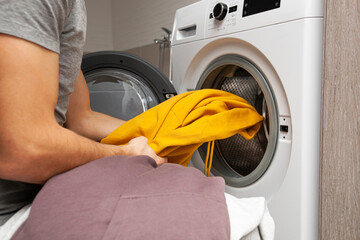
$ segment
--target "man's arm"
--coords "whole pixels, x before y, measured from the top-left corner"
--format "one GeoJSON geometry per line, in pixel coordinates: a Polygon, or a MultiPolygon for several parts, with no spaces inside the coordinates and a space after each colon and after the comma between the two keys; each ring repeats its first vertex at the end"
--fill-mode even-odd
{"type": "Polygon", "coordinates": [[[125,121],[100,113],[91,110],[90,105],[89,93],[83,73],[80,71],[74,87],[74,92],[70,95],[69,106],[66,116],[68,121],[65,123],[65,127],[83,136],[87,137],[96,141],[99,141],[125,122],[125,121]]]}
{"type": "Polygon", "coordinates": [[[135,139],[125,146],[104,145],[79,135],[72,131],[57,125],[54,114],[58,93],[58,71],[59,61],[58,54],[32,43],[18,38],[0,34],[0,178],[33,183],[43,183],[51,177],[65,171],[99,158],[115,155],[148,155],[156,159],[158,158],[147,144],[147,140],[141,137],[135,139]]]}

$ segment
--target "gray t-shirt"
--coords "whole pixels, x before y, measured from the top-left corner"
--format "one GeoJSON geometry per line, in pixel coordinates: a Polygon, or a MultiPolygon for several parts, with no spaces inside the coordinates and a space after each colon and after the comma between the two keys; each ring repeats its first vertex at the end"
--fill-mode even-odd
{"type": "MultiPolygon", "coordinates": [[[[66,120],[65,116],[68,106],[69,96],[73,90],[75,81],[79,73],[85,40],[86,30],[86,12],[84,0],[27,0],[23,1],[17,0],[0,0],[0,32],[6,34],[25,39],[46,48],[59,54],[59,91],[58,100],[55,111],[55,117],[58,123],[62,126],[66,120]]],[[[0,179],[0,226],[14,213],[19,209],[32,201],[34,197],[41,187],[40,185],[36,185],[3,180],[0,179]]]]}

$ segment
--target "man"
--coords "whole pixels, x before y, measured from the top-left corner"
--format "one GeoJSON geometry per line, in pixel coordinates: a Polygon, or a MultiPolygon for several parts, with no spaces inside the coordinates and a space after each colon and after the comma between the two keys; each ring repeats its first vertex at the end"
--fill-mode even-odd
{"type": "Polygon", "coordinates": [[[143,137],[135,138],[125,146],[118,146],[106,145],[97,142],[124,122],[106,115],[91,111],[89,104],[89,95],[84,77],[80,70],[82,51],[85,42],[86,22],[86,13],[84,0],[36,0],[18,1],[0,0],[0,226],[19,209],[31,202],[43,183],[53,176],[97,159],[114,155],[147,155],[155,159],[158,164],[163,163],[166,159],[158,157],[147,144],[147,139],[143,137]]]}

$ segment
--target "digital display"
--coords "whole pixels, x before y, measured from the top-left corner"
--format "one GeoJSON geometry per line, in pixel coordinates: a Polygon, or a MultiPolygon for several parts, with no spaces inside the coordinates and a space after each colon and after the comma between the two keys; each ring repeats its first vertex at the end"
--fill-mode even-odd
{"type": "Polygon", "coordinates": [[[280,6],[280,0],[244,0],[243,13],[243,17],[249,16],[255,14],[267,11],[281,7],[280,6]]]}

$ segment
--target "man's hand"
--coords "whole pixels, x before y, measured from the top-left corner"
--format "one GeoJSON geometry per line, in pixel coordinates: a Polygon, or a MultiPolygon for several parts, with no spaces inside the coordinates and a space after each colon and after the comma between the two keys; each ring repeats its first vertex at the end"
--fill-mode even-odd
{"type": "Polygon", "coordinates": [[[156,155],[154,151],[150,148],[148,144],[148,140],[146,137],[140,136],[129,141],[129,143],[123,147],[128,148],[125,150],[128,154],[129,155],[146,155],[152,158],[156,161],[157,165],[160,165],[167,162],[167,158],[160,157],[156,155]]]}

